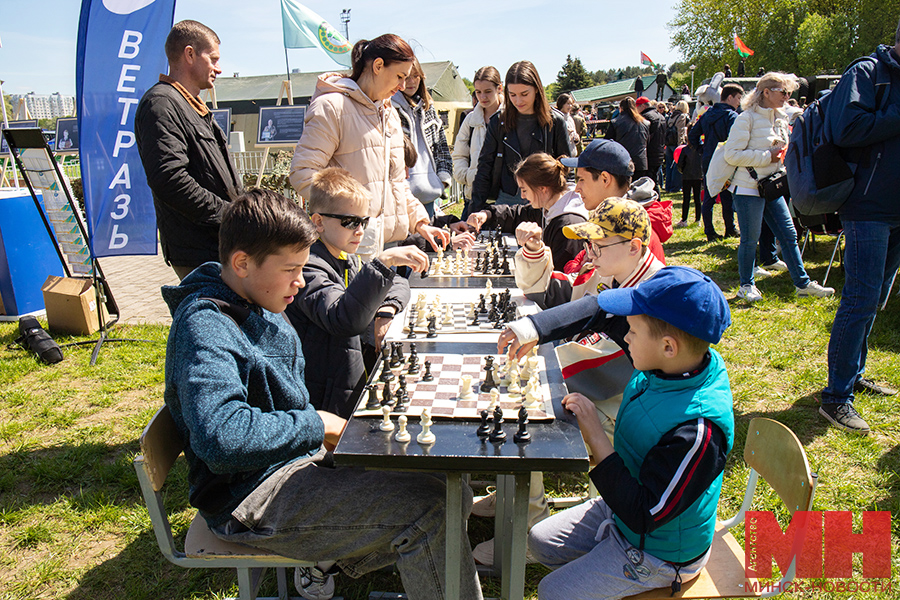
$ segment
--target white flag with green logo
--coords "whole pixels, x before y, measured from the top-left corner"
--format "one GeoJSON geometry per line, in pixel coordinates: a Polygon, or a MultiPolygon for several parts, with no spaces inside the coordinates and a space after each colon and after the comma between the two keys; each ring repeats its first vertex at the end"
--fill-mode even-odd
{"type": "Polygon", "coordinates": [[[345,67],[351,67],[351,45],[339,32],[317,14],[295,0],[281,0],[282,7],[284,48],[307,48],[320,47],[336,62],[345,67]]]}

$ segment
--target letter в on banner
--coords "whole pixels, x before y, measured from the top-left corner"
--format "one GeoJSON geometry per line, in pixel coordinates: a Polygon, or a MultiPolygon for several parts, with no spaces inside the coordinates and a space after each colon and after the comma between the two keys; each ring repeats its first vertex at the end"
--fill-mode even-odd
{"type": "Polygon", "coordinates": [[[76,61],[76,101],[80,132],[79,149],[91,250],[95,257],[122,255],[155,254],[157,250],[156,222],[153,201],[134,140],[134,117],[137,104],[144,93],[158,81],[159,74],[168,72],[163,44],[173,24],[175,0],[82,0],[76,61]]]}

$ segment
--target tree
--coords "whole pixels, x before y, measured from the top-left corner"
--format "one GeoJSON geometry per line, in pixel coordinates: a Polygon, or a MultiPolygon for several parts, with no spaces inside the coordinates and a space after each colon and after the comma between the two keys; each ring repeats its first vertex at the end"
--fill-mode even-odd
{"type": "MultiPolygon", "coordinates": [[[[14,108],[12,105],[11,99],[8,94],[4,94],[5,107],[6,111],[7,120],[12,120],[14,113],[14,108]]],[[[0,117],[0,121],[2,121],[2,117],[0,117]]]]}
{"type": "Polygon", "coordinates": [[[557,94],[590,87],[595,84],[581,62],[579,58],[572,59],[571,55],[568,55],[565,63],[559,72],[556,83],[556,90],[557,94]]]}

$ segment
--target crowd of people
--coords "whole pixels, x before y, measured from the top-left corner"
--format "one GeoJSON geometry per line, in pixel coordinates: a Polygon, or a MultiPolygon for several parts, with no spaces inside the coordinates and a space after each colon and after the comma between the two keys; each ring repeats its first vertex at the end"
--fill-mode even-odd
{"type": "MultiPolygon", "coordinates": [[[[758,183],[780,170],[788,137],[787,100],[797,85],[792,75],[767,72],[748,95],[739,86],[723,86],[719,103],[692,117],[685,98],[669,106],[643,96],[623,98],[604,138],[583,144],[584,120],[579,124],[572,96],[563,93],[552,107],[534,64],[524,60],[511,65],[503,78],[494,66],[480,68],[473,79],[476,104],[463,122],[451,151],[420,66],[408,42],[390,33],[354,44],[351,72],[320,75],[291,164],[290,181],[307,208],[271,190],[244,190],[230,162],[224,136],[199,96],[219,75],[219,37],[196,20],[173,26],[165,47],[171,71],[141,99],[136,118],[136,138],[155,202],[164,257],[183,281],[161,290],[173,316],[166,357],[165,401],[186,444],[191,501],[217,537],[317,563],[294,574],[302,598],[326,600],[334,595],[334,572],[356,577],[395,563],[409,599],[444,598],[446,549],[445,482],[437,475],[334,467],[330,459],[394,316],[408,304],[411,290],[402,270],[424,272],[430,261],[424,249],[471,246],[479,228],[496,227],[516,235],[515,284],[545,310],[514,321],[498,335],[498,351],[519,359],[538,343],[558,343],[560,361],[573,348],[586,364],[612,349],[623,352],[635,370],[613,410],[588,387],[561,400],[576,417],[595,464],[589,474],[601,496],[549,517],[540,480],[531,479],[528,554],[553,570],[539,585],[540,599],[618,598],[693,578],[708,562],[726,459],[736,439],[726,362],[714,348],[731,323],[729,304],[716,282],[695,269],[665,266],[664,244],[672,233],[672,201],[661,199],[659,190],[684,191],[680,227],[702,217],[708,241],[717,241],[711,216],[716,196],[722,204],[727,236],[738,237],[739,298],[753,303],[762,297],[754,281],[767,269],[788,270],[799,296],[830,296],[805,272],[785,197],[769,198],[758,183]],[[434,203],[444,195],[454,177],[465,192],[463,218],[442,217],[434,203]],[[708,192],[718,153],[731,175],[721,191],[708,192]],[[366,497],[365,510],[355,510],[358,497],[366,497]]],[[[900,26],[894,43],[851,68],[834,90],[837,108],[827,118],[835,143],[861,153],[851,200],[841,212],[846,238],[846,281],[829,345],[828,384],[820,399],[823,418],[845,430],[868,434],[869,427],[853,407],[854,391],[895,392],[865,377],[866,339],[900,263],[900,204],[895,200],[899,173],[883,164],[900,142],[900,26]],[[875,86],[880,73],[888,73],[887,109],[880,111],[875,86]]],[[[483,597],[474,561],[491,564],[492,545],[475,552],[461,545],[459,595],[474,600],[483,597]]],[[[490,495],[476,500],[464,485],[463,510],[489,515],[490,495]]]]}

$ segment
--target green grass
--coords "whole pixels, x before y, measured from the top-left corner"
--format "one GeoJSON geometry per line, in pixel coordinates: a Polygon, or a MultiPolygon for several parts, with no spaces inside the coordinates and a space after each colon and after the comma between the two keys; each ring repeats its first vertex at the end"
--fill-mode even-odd
{"type": "MultiPolygon", "coordinates": [[[[64,349],[66,360],[54,366],[42,365],[24,351],[6,348],[17,335],[15,323],[0,326],[0,599],[66,598],[90,600],[179,598],[212,599],[237,594],[236,577],[228,570],[184,570],[167,563],[158,551],[131,463],[141,430],[161,402],[167,326],[125,326],[117,328],[117,336],[155,340],[149,344],[110,344],[103,347],[96,367],[88,364],[92,346],[64,349]]],[[[803,443],[819,482],[816,510],[890,510],[900,515],[900,416],[896,399],[860,394],[856,406],[874,429],[870,437],[855,437],[830,428],[817,413],[816,395],[825,383],[826,350],[837,299],[796,299],[787,273],[757,283],[765,299],[752,307],[731,300],[733,324],[717,348],[726,359],[732,384],[737,428],[735,448],[727,464],[719,516],[731,516],[740,504],[748,471],[740,457],[749,420],[757,415],[773,418],[791,427],[803,443]]],[[[736,239],[707,244],[699,227],[679,228],[665,245],[669,264],[690,265],[707,272],[732,300],[737,287],[736,239]]],[[[892,297],[887,310],[879,313],[870,340],[867,372],[879,381],[900,387],[900,298],[892,297]]],[[[186,470],[183,459],[172,474],[166,499],[177,544],[182,543],[194,511],[187,504],[186,470]]],[[[339,575],[337,591],[349,600],[366,600],[370,591],[401,591],[401,582],[395,573],[375,573],[356,581],[339,575]]],[[[584,495],[587,488],[585,475],[544,473],[549,496],[584,495]]],[[[805,259],[813,278],[822,280],[831,251],[825,239],[805,259]]],[[[764,484],[757,493],[756,510],[774,510],[784,524],[788,516],[774,493],[764,484]]],[[[473,544],[493,537],[493,521],[473,517],[469,529],[473,544]]],[[[526,593],[534,598],[538,580],[548,571],[532,564],[526,570],[526,593]]],[[[893,519],[892,554],[894,572],[900,572],[900,520],[893,519]]],[[[499,596],[499,580],[482,579],[486,596],[499,596]]],[[[843,273],[833,268],[828,284],[840,289],[843,273]]],[[[274,595],[274,584],[267,581],[262,592],[274,595]]],[[[680,194],[675,200],[675,214],[680,216],[680,194]]],[[[856,564],[855,578],[862,579],[860,564],[856,564]]]]}

